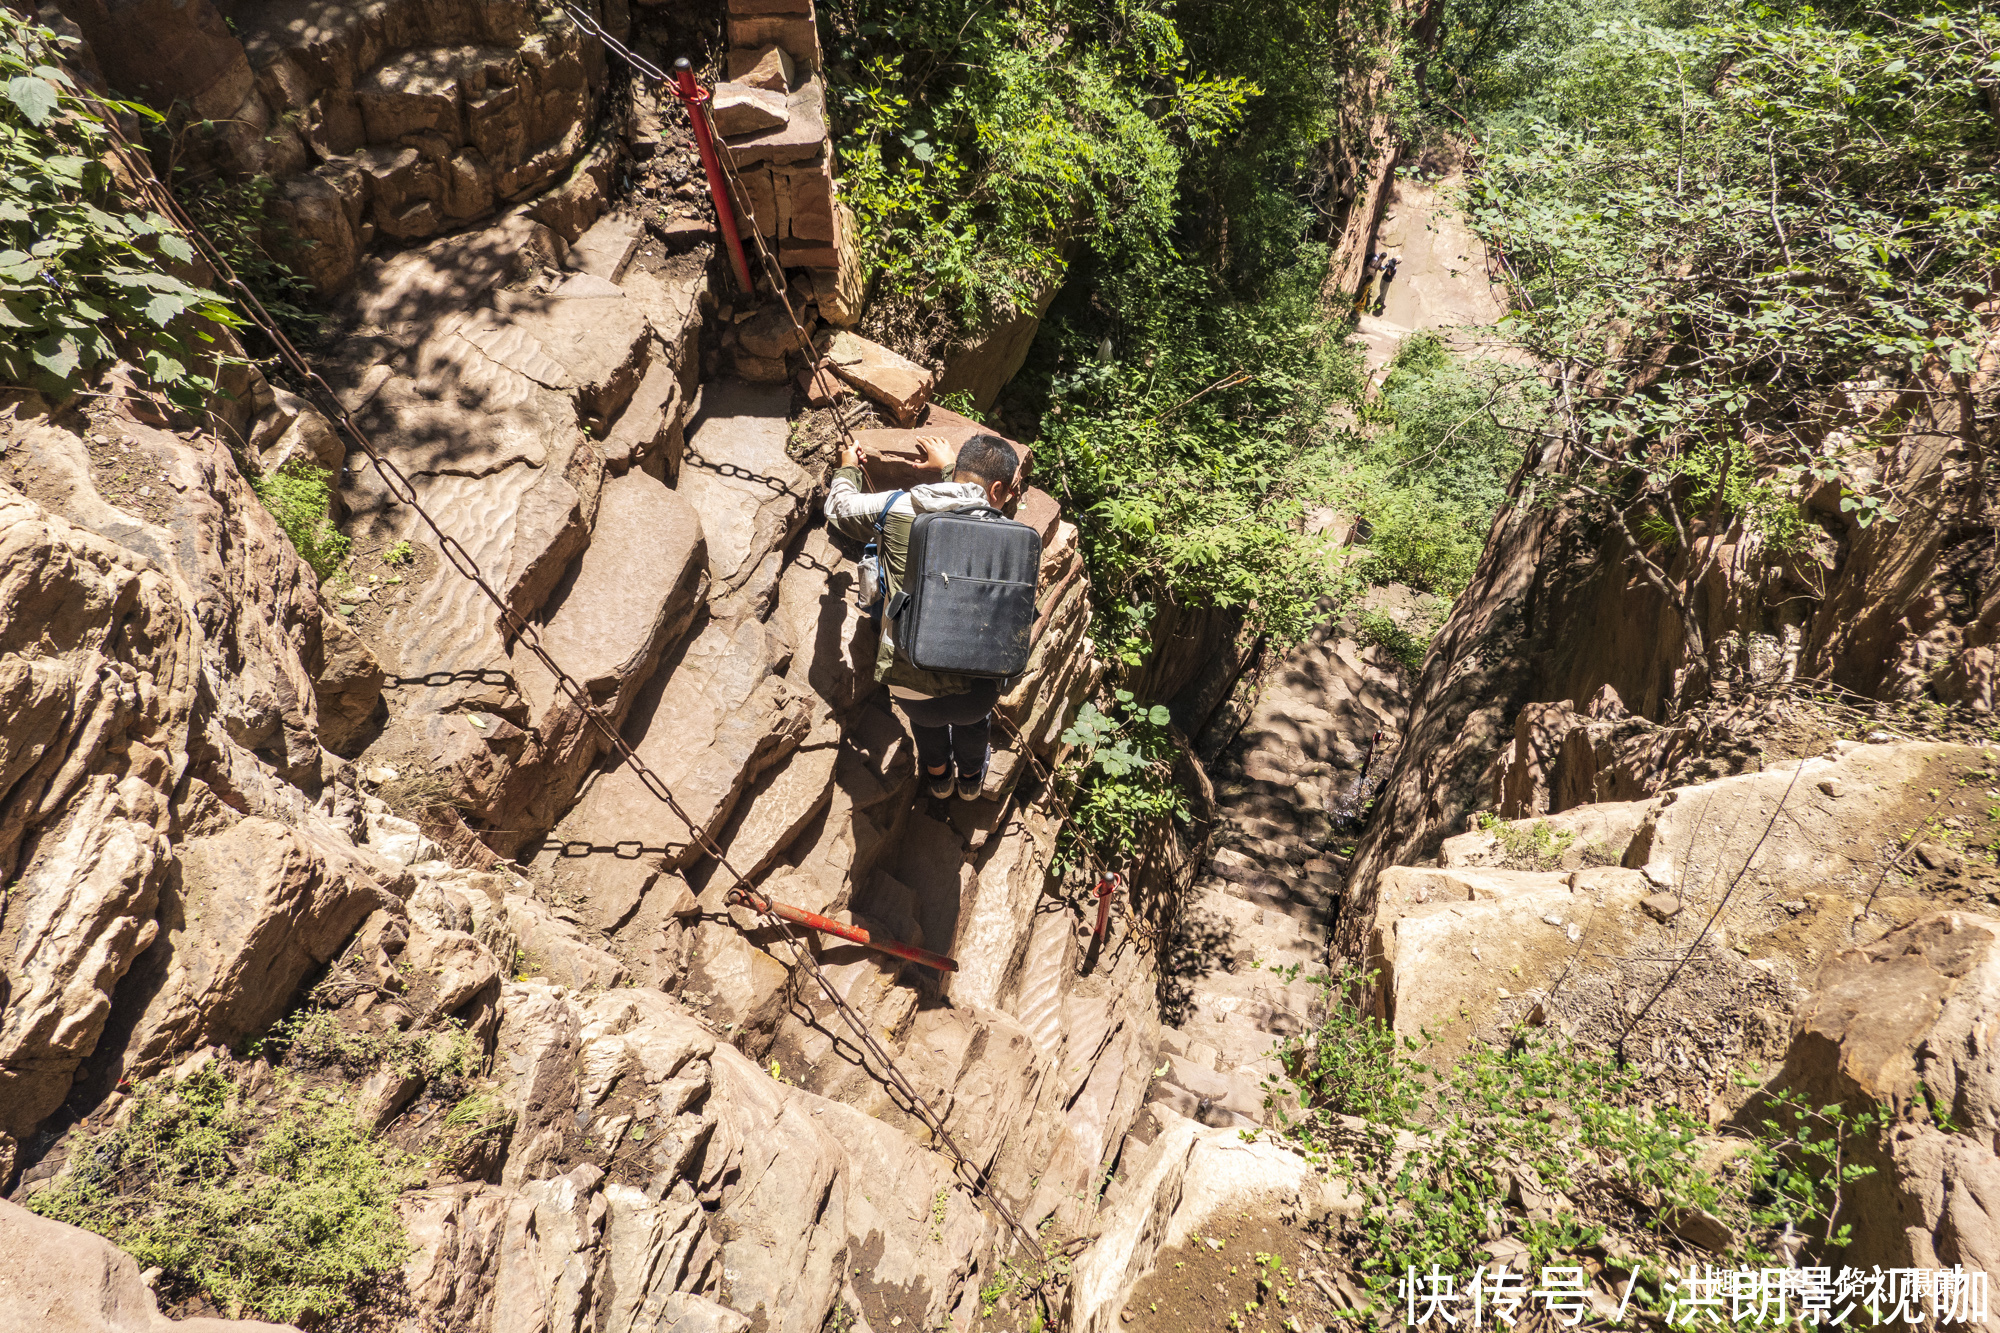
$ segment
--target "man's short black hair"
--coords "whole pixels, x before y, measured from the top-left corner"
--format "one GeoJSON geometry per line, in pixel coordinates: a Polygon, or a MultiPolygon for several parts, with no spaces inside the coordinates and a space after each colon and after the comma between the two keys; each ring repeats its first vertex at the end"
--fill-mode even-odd
{"type": "Polygon", "coordinates": [[[955,480],[978,480],[989,484],[996,481],[1013,482],[1019,467],[1019,457],[1014,447],[1004,439],[989,433],[979,433],[968,438],[958,449],[954,471],[955,480]]]}

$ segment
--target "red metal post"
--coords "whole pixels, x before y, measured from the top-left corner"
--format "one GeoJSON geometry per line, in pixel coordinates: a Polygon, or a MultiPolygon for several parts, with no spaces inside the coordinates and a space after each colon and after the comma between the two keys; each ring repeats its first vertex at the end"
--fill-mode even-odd
{"type": "Polygon", "coordinates": [[[690,61],[684,57],[676,60],[674,93],[687,109],[692,122],[703,166],[709,185],[720,229],[729,253],[736,278],[743,292],[747,294],[755,290],[742,244],[728,188],[710,132],[708,120],[701,110],[701,105],[709,100],[710,93],[695,82],[690,61]]]}
{"type": "Polygon", "coordinates": [[[1112,872],[1100,879],[1096,886],[1098,907],[1093,937],[1102,938],[1107,935],[1112,899],[1122,879],[1120,872],[1112,872]]]}
{"type": "Polygon", "coordinates": [[[740,896],[744,904],[757,911],[768,911],[789,921],[946,973],[957,971],[957,964],[952,958],[892,940],[877,940],[865,928],[844,925],[821,915],[788,904],[767,899],[746,888],[739,888],[731,892],[731,898],[740,896]]]}

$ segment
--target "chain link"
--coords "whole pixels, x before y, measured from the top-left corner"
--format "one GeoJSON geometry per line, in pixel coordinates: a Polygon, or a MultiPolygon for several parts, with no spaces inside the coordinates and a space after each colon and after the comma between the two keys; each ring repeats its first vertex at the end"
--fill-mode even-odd
{"type": "MultiPolygon", "coordinates": [[[[473,556],[422,506],[415,486],[394,462],[379,451],[336,393],[283,332],[262,302],[197,226],[124,133],[111,107],[97,107],[113,136],[128,178],[161,214],[173,222],[235,296],[288,368],[367,458],[391,495],[419,518],[452,568],[472,583],[497,610],[503,628],[532,653],[571,704],[657,800],[688,828],[690,839],[731,877],[730,901],[757,911],[778,933],[792,952],[795,970],[807,973],[862,1047],[879,1065],[876,1076],[909,1104],[906,1109],[923,1122],[969,1192],[992,1207],[1014,1239],[1035,1254],[1040,1240],[988,1186],[984,1173],[958,1145],[934,1107],[914,1087],[867,1024],[827,977],[802,933],[770,909],[705,830],[696,825],[663,779],[651,769],[592,699],[586,687],[554,660],[537,632],[482,575],[473,556]]],[[[783,277],[753,226],[767,271],[817,375],[825,369],[783,287],[783,277]]],[[[572,5],[561,4],[566,14],[649,77],[666,82],[665,74],[630,51],[572,5]]],[[[853,444],[852,426],[836,413],[844,441],[853,444]]],[[[731,162],[727,168],[734,194],[742,194],[731,162]]]]}

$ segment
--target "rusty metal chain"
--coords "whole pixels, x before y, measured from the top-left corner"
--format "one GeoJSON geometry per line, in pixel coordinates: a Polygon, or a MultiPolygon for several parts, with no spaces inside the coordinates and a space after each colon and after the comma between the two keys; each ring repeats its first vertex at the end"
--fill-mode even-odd
{"type": "MultiPolygon", "coordinates": [[[[534,626],[518,614],[482,574],[471,554],[425,509],[408,477],[372,443],[338,395],[284,333],[265,306],[184,210],[123,131],[111,109],[99,106],[130,181],[189,241],[272,344],[282,362],[321,403],[352,442],[360,448],[393,497],[409,508],[433,535],[441,554],[493,604],[504,628],[549,672],[557,687],[656,799],[687,827],[695,844],[715,859],[733,882],[729,900],[759,911],[789,945],[797,968],[807,973],[867,1053],[880,1065],[877,1076],[903,1098],[949,1157],[970,1193],[989,1202],[1015,1239],[1035,1254],[1040,1240],[988,1186],[983,1172],[957,1144],[934,1107],[918,1092],[862,1018],[832,984],[804,939],[757,894],[706,831],[697,826],[662,778],[650,768],[593,701],[587,688],[553,659],[534,626]]],[[[655,77],[662,77],[597,28],[598,36],[655,77]]],[[[811,343],[787,299],[786,306],[808,349],[811,343]]]]}

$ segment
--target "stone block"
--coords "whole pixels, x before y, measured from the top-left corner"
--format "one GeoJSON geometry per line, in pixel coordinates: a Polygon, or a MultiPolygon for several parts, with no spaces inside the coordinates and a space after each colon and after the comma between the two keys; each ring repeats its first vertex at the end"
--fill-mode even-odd
{"type": "Polygon", "coordinates": [[[716,131],[726,138],[753,135],[786,128],[790,117],[785,93],[734,82],[721,82],[714,87],[711,103],[711,114],[716,131]]]}
{"type": "Polygon", "coordinates": [[[834,372],[865,395],[889,408],[899,425],[912,425],[928,402],[935,382],[931,372],[888,349],[844,330],[834,334],[827,348],[827,362],[834,372]]]}
{"type": "Polygon", "coordinates": [[[739,348],[757,357],[782,360],[791,352],[801,351],[797,327],[781,306],[774,304],[759,309],[751,318],[736,326],[736,337],[739,348]]]}
{"type": "Polygon", "coordinates": [[[778,384],[786,382],[789,378],[788,368],[784,357],[762,357],[740,347],[731,360],[738,378],[753,384],[778,384]]]}
{"type": "Polygon", "coordinates": [[[642,224],[636,218],[607,216],[600,219],[585,231],[570,248],[564,266],[615,283],[620,279],[636,250],[643,234],[642,224]]]}
{"type": "Polygon", "coordinates": [[[728,34],[730,47],[756,49],[774,45],[783,49],[799,65],[810,71],[817,71],[823,66],[816,23],[810,15],[766,14],[733,14],[729,17],[728,34]]]}
{"type": "Polygon", "coordinates": [[[678,424],[679,391],[677,370],[669,359],[656,355],[649,365],[638,389],[607,435],[603,447],[606,465],[617,472],[622,472],[664,446],[671,427],[678,424]]]}
{"type": "Polygon", "coordinates": [[[838,263],[840,255],[832,244],[797,239],[788,236],[779,238],[778,257],[784,267],[828,267],[838,263]]]}
{"type": "Polygon", "coordinates": [[[1654,919],[1664,923],[1680,913],[1682,909],[1682,901],[1676,895],[1658,891],[1641,900],[1640,905],[1646,913],[1654,919]]]}
{"type": "Polygon", "coordinates": [[[796,167],[773,174],[778,190],[779,212],[782,234],[801,240],[830,245],[836,240],[838,230],[834,210],[834,185],[825,156],[802,168],[796,167]]]}
{"type": "Polygon", "coordinates": [[[781,127],[754,133],[725,138],[724,142],[733,162],[740,169],[745,164],[761,162],[779,164],[811,161],[823,154],[829,139],[825,114],[825,91],[823,81],[816,74],[786,97],[787,122],[781,127]]]}
{"type": "Polygon", "coordinates": [[[812,0],[731,0],[728,7],[731,16],[804,16],[810,18],[814,13],[812,0]]]}
{"type": "Polygon", "coordinates": [[[728,76],[731,81],[780,93],[789,93],[796,82],[796,67],[790,55],[782,47],[770,46],[759,50],[732,50],[728,55],[728,76]]]}
{"type": "Polygon", "coordinates": [[[747,207],[751,216],[740,219],[742,233],[747,237],[753,227],[767,237],[778,236],[779,214],[775,183],[770,171],[759,167],[739,168],[741,198],[735,201],[739,207],[747,207]]]}
{"type": "Polygon", "coordinates": [[[449,219],[460,221],[484,215],[493,209],[496,198],[493,186],[491,169],[477,148],[467,147],[457,153],[443,165],[443,210],[449,219]]]}

